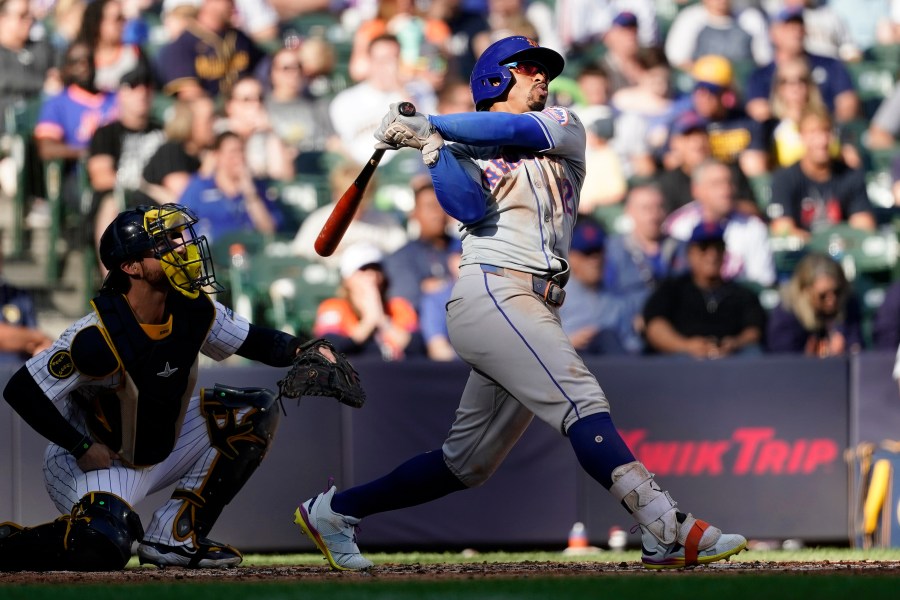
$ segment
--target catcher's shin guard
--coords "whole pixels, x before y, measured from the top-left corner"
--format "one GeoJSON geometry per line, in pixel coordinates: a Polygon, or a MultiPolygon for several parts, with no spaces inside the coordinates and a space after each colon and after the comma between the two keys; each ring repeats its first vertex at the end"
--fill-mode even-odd
{"type": "Polygon", "coordinates": [[[174,537],[180,541],[191,540],[197,548],[200,539],[206,537],[226,505],[234,498],[262,461],[272,441],[280,419],[280,413],[275,408],[276,395],[273,391],[263,388],[234,388],[216,384],[213,388],[201,389],[201,411],[206,417],[211,443],[217,454],[204,480],[198,488],[192,490],[176,489],[171,497],[185,501],[175,522],[174,537]]]}
{"type": "Polygon", "coordinates": [[[100,492],[92,492],[83,497],[74,507],[71,514],[62,516],[54,521],[33,527],[24,527],[11,523],[0,524],[0,571],[52,571],[57,570],[98,571],[121,570],[131,558],[131,548],[133,541],[143,538],[143,529],[139,517],[124,500],[112,494],[100,492]]]}

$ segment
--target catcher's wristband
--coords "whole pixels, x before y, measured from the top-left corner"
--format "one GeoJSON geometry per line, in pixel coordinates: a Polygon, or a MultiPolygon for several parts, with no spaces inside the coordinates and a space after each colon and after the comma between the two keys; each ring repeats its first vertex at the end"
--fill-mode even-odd
{"type": "Polygon", "coordinates": [[[93,444],[93,440],[91,439],[90,435],[86,434],[82,438],[73,448],[69,450],[69,453],[76,458],[76,460],[81,458],[93,444]]]}

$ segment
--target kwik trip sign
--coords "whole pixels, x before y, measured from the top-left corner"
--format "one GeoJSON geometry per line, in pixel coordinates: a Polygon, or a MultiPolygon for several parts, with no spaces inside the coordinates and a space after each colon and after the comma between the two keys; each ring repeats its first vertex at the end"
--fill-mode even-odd
{"type": "Polygon", "coordinates": [[[780,438],[775,427],[740,427],[733,430],[728,439],[710,440],[658,440],[653,438],[648,429],[636,429],[620,431],[623,439],[649,470],[657,475],[692,476],[745,475],[752,476],[775,475],[808,475],[834,468],[840,459],[842,450],[835,440],[827,438],[808,438],[788,439],[780,438]]]}

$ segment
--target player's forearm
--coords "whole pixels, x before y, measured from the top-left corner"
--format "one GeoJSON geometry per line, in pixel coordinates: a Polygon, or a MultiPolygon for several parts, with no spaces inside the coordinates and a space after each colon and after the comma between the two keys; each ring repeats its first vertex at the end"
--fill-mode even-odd
{"type": "MultiPolygon", "coordinates": [[[[45,438],[80,457],[77,451],[83,444],[84,435],[66,421],[50,400],[43,392],[28,372],[27,368],[23,366],[11,378],[4,391],[4,397],[10,405],[29,426],[45,438]]],[[[81,454],[88,448],[82,448],[81,454]]]]}
{"type": "Polygon", "coordinates": [[[527,113],[523,114],[477,112],[446,115],[433,115],[428,118],[445,140],[455,141],[477,146],[514,146],[539,151],[551,150],[555,146],[547,131],[538,118],[527,113]]]}
{"type": "Polygon", "coordinates": [[[448,149],[442,148],[439,152],[438,162],[429,168],[437,198],[445,212],[462,223],[467,224],[477,221],[484,215],[486,207],[484,191],[479,183],[471,178],[448,149]]]}
{"type": "Polygon", "coordinates": [[[250,325],[247,337],[235,354],[270,366],[279,367],[291,366],[298,347],[304,342],[299,338],[278,330],[250,325]]]}

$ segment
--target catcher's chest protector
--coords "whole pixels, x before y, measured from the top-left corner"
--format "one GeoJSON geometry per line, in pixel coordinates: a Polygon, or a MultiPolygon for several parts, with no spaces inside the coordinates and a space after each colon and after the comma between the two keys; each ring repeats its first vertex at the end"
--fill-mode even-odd
{"type": "MultiPolygon", "coordinates": [[[[215,305],[204,295],[192,300],[177,294],[169,294],[166,307],[172,316],[172,331],[160,339],[151,339],[140,326],[123,295],[100,295],[92,301],[126,373],[124,388],[116,392],[99,388],[83,388],[77,392],[82,401],[92,404],[85,407],[91,432],[106,445],[116,450],[127,463],[136,466],[157,464],[169,455],[180,432],[184,414],[196,382],[197,358],[215,317],[215,305]]],[[[73,344],[73,358],[83,354],[77,347],[77,338],[73,344]]]]}

